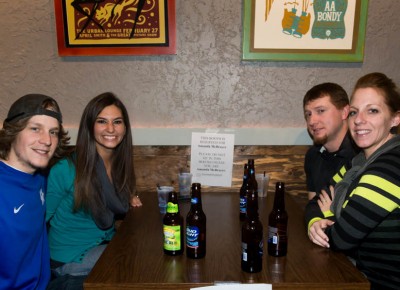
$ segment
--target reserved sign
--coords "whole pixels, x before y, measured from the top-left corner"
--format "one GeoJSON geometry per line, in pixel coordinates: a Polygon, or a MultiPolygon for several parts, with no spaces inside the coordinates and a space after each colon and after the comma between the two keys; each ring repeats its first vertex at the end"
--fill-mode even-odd
{"type": "Polygon", "coordinates": [[[191,151],[191,173],[193,174],[192,181],[201,183],[202,185],[231,187],[232,179],[233,158],[234,150],[234,134],[204,133],[198,133],[192,132],[191,151]]]}

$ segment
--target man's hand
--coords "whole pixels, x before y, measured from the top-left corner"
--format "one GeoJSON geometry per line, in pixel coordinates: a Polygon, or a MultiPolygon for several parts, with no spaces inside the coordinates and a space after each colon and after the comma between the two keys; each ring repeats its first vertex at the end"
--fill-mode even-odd
{"type": "Polygon", "coordinates": [[[332,200],[329,195],[325,190],[321,190],[321,194],[319,195],[318,204],[322,212],[324,212],[329,211],[334,197],[334,187],[332,186],[330,186],[330,190],[332,198],[332,200]]]}

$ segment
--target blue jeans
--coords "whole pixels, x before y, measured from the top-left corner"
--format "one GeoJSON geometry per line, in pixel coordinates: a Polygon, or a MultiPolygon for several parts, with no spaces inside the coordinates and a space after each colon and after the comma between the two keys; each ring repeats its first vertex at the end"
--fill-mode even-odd
{"type": "Polygon", "coordinates": [[[81,276],[88,275],[99,258],[105,249],[107,245],[103,244],[105,245],[100,245],[95,247],[88,251],[84,258],[83,257],[82,263],[70,262],[72,263],[67,263],[57,268],[53,269],[53,273],[57,276],[71,275],[72,276],[81,276]]]}

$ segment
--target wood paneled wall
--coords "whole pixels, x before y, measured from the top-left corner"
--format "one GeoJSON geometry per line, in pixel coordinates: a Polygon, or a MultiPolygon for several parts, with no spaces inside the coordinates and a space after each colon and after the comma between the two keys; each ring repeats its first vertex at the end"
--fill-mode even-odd
{"type": "MultiPolygon", "coordinates": [[[[202,187],[208,191],[232,191],[233,189],[238,191],[242,183],[243,170],[243,166],[249,158],[255,159],[255,167],[256,173],[261,173],[265,171],[270,174],[269,192],[274,192],[274,186],[277,181],[284,181],[286,186],[286,192],[292,195],[306,198],[307,195],[305,181],[305,175],[303,166],[304,156],[309,146],[304,146],[296,145],[290,146],[286,145],[284,146],[235,146],[234,151],[234,159],[232,181],[232,187],[202,187]]],[[[181,171],[186,172],[190,172],[190,161],[191,153],[190,146],[134,146],[134,158],[137,186],[139,192],[144,191],[155,191],[157,183],[161,185],[173,185],[178,191],[178,173],[181,171]]]]}

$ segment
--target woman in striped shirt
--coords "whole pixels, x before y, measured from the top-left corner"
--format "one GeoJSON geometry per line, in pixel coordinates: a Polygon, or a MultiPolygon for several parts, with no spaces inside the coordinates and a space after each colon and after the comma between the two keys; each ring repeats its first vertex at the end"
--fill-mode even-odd
{"type": "Polygon", "coordinates": [[[400,95],[399,90],[390,78],[381,73],[371,73],[359,79],[356,85],[350,101],[350,111],[348,119],[350,133],[356,144],[362,149],[361,153],[354,158],[349,166],[344,166],[338,174],[334,176],[335,187],[330,187],[330,194],[323,190],[318,203],[320,209],[318,215],[315,206],[306,208],[306,219],[310,240],[321,246],[344,252],[355,260],[357,268],[365,274],[371,283],[371,289],[400,289],[400,269],[397,265],[400,261],[400,136],[395,135],[400,121],[400,95]]]}

